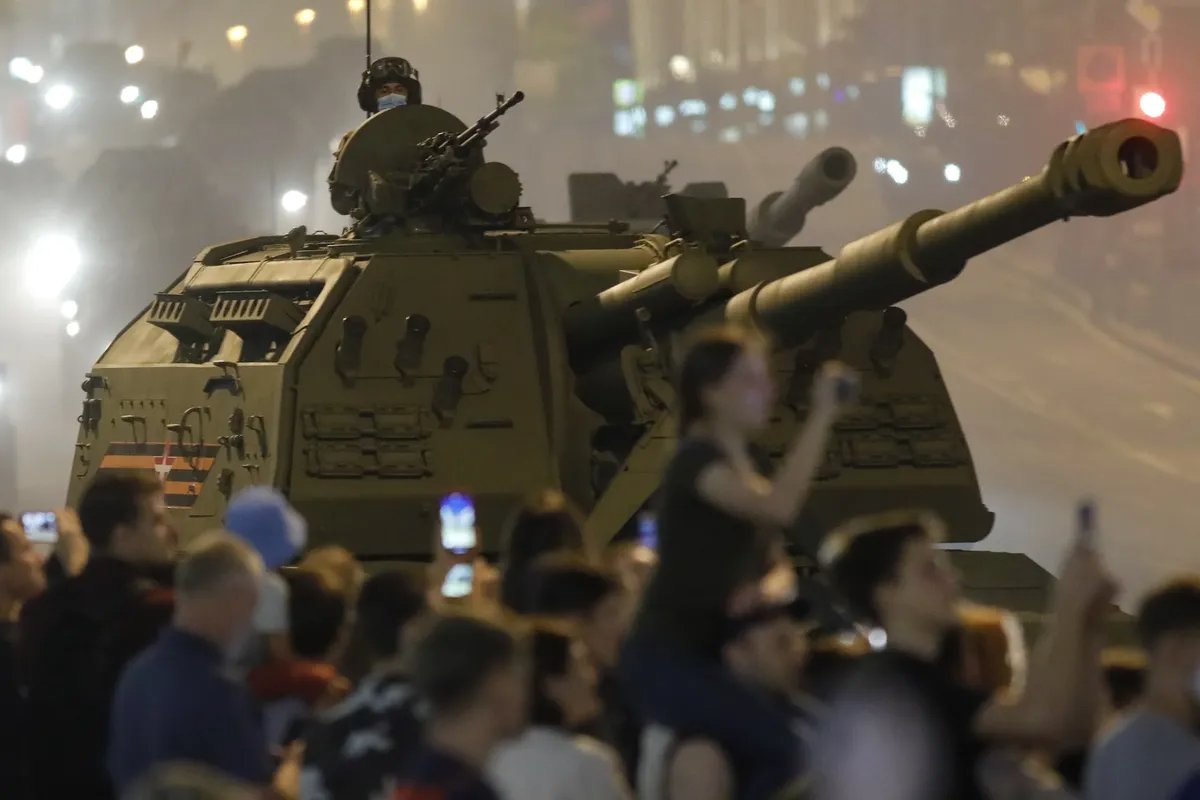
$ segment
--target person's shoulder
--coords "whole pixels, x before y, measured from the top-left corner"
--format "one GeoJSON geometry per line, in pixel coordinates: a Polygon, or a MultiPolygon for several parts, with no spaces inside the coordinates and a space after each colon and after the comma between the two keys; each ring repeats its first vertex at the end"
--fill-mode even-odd
{"type": "Polygon", "coordinates": [[[593,771],[599,770],[610,771],[619,770],[621,762],[616,750],[605,742],[588,735],[577,735],[571,740],[572,748],[580,765],[586,770],[593,771]]]}
{"type": "Polygon", "coordinates": [[[1171,800],[1200,800],[1200,766],[1188,778],[1171,800]]]}

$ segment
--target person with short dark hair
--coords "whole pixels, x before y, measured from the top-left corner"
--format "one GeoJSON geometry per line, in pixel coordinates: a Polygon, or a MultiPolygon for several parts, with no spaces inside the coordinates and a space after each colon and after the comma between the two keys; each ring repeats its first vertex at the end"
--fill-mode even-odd
{"type": "Polygon", "coordinates": [[[518,738],[502,746],[490,762],[489,774],[501,795],[512,800],[631,800],[632,794],[615,751],[595,738],[575,733],[599,718],[601,707],[595,667],[587,646],[568,626],[542,623],[535,627],[531,636],[532,672],[530,683],[531,705],[530,727],[518,738]]]}
{"type": "Polygon", "coordinates": [[[318,707],[336,702],[345,691],[346,685],[335,665],[335,649],[342,637],[347,617],[345,599],[336,577],[324,573],[302,569],[289,569],[282,574],[287,585],[289,632],[289,657],[270,661],[252,669],[247,678],[247,684],[255,698],[262,704],[264,727],[269,747],[279,747],[295,739],[318,707]]]}
{"type": "MultiPolygon", "coordinates": [[[[806,709],[799,704],[800,673],[797,667],[797,623],[808,616],[809,609],[803,601],[762,607],[729,620],[722,649],[722,660],[725,666],[746,688],[779,708],[791,721],[798,738],[807,739],[810,732],[806,709]]],[[[743,795],[745,778],[727,748],[711,737],[653,725],[648,727],[643,737],[642,763],[638,775],[638,795],[641,800],[732,800],[743,795]]],[[[788,789],[802,791],[807,784],[801,771],[788,789]]]]}
{"type": "Polygon", "coordinates": [[[1190,800],[1200,795],[1200,685],[1200,575],[1174,579],[1151,592],[1143,601],[1137,617],[1138,632],[1148,657],[1143,697],[1137,707],[1096,746],[1088,763],[1085,784],[1088,800],[1137,798],[1141,800],[1190,800]]]}
{"type": "Polygon", "coordinates": [[[804,427],[773,471],[769,460],[751,442],[768,426],[777,399],[767,343],[747,329],[724,327],[700,332],[682,354],[677,381],[680,440],[663,476],[657,499],[659,564],[646,590],[621,666],[626,688],[646,718],[678,730],[688,730],[716,738],[753,777],[743,783],[749,800],[771,797],[800,772],[800,747],[785,716],[737,681],[720,662],[720,650],[725,621],[735,606],[752,600],[768,576],[794,579],[794,571],[786,560],[782,531],[796,522],[817,471],[825,458],[826,444],[850,379],[841,365],[827,364],[815,377],[804,427]]]}
{"type": "Polygon", "coordinates": [[[634,609],[631,594],[612,571],[591,564],[577,556],[564,554],[545,557],[537,562],[530,577],[530,612],[535,615],[566,620],[577,630],[588,650],[599,676],[598,692],[603,705],[599,716],[577,732],[590,734],[615,748],[620,756],[627,778],[631,781],[636,777],[642,727],[641,717],[627,700],[617,673],[620,651],[628,633],[634,609]]]}
{"type": "Polygon", "coordinates": [[[66,797],[110,798],[112,789],[105,764],[112,699],[118,678],[125,665],[156,638],[172,617],[173,593],[158,577],[169,567],[178,538],[166,506],[161,483],[149,473],[101,471],[85,490],[79,502],[78,515],[92,552],[81,574],[65,580],[28,604],[22,614],[20,645],[23,671],[28,682],[30,713],[28,736],[36,796],[41,800],[55,800],[66,797]]]}
{"type": "Polygon", "coordinates": [[[861,787],[848,788],[844,781],[856,779],[863,763],[904,764],[914,798],[982,798],[978,767],[988,746],[1061,749],[1090,738],[1099,686],[1099,655],[1103,619],[1115,590],[1097,553],[1080,543],[1073,549],[1062,572],[1048,630],[1044,633],[1032,658],[1024,691],[1001,697],[960,683],[940,659],[948,637],[958,624],[961,592],[958,576],[939,545],[944,539],[944,523],[935,515],[917,512],[892,512],[856,518],[830,534],[819,555],[835,587],[859,618],[876,626],[886,637],[885,648],[862,657],[831,708],[831,725],[821,744],[830,797],[852,796],[861,787]],[[871,736],[904,717],[908,736],[892,745],[871,736]]]}
{"type": "Polygon", "coordinates": [[[397,800],[501,800],[483,776],[487,763],[500,745],[520,734],[526,725],[529,703],[528,679],[523,648],[513,633],[498,625],[468,616],[449,616],[438,620],[414,647],[411,662],[412,682],[428,706],[425,743],[394,782],[391,796],[397,800]]]}
{"type": "Polygon", "coordinates": [[[132,661],[121,677],[113,703],[112,738],[108,761],[115,787],[123,792],[155,765],[180,761],[204,764],[266,790],[272,780],[272,767],[265,740],[249,693],[225,673],[226,656],[252,622],[262,570],[261,559],[246,543],[228,533],[214,532],[192,541],[176,572],[177,605],[173,624],[156,643],[132,661]]]}
{"type": "Polygon", "coordinates": [[[579,512],[565,495],[556,490],[544,490],[531,496],[517,508],[506,523],[503,538],[502,574],[500,591],[502,605],[519,614],[530,613],[530,578],[535,562],[550,554],[569,554],[583,556],[586,551],[582,534],[582,518],[579,512]]]}
{"type": "Polygon", "coordinates": [[[429,612],[424,589],[398,570],[376,574],[364,583],[356,607],[352,647],[366,659],[366,673],[353,692],[336,705],[319,713],[305,732],[304,768],[301,777],[302,797],[306,800],[370,800],[389,776],[415,752],[421,737],[422,722],[418,714],[417,696],[402,666],[415,641],[428,622],[429,612]]]}

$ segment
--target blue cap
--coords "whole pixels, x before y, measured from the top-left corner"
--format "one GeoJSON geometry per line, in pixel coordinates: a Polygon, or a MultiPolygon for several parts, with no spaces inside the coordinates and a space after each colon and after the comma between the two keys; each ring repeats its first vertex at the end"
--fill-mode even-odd
{"type": "Polygon", "coordinates": [[[242,491],[231,500],[225,515],[225,528],[246,541],[260,554],[267,569],[274,570],[291,563],[304,548],[307,538],[307,523],[280,492],[270,487],[255,486],[242,491]]]}

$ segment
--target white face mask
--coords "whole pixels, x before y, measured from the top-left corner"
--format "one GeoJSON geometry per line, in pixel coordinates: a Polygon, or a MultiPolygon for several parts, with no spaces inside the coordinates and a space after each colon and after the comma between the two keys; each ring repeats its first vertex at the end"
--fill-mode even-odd
{"type": "Polygon", "coordinates": [[[389,94],[381,97],[377,100],[377,107],[380,112],[407,105],[407,97],[399,94],[389,94]]]}

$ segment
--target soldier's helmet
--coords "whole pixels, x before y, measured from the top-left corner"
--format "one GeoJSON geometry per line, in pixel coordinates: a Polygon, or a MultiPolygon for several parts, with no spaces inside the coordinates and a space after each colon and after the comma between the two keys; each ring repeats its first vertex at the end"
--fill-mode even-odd
{"type": "Polygon", "coordinates": [[[412,105],[422,104],[422,91],[418,72],[408,60],[397,57],[385,57],[377,60],[370,65],[369,69],[363,72],[358,94],[359,106],[368,113],[376,113],[378,109],[376,93],[379,87],[391,83],[402,83],[407,89],[407,104],[412,105]]]}

